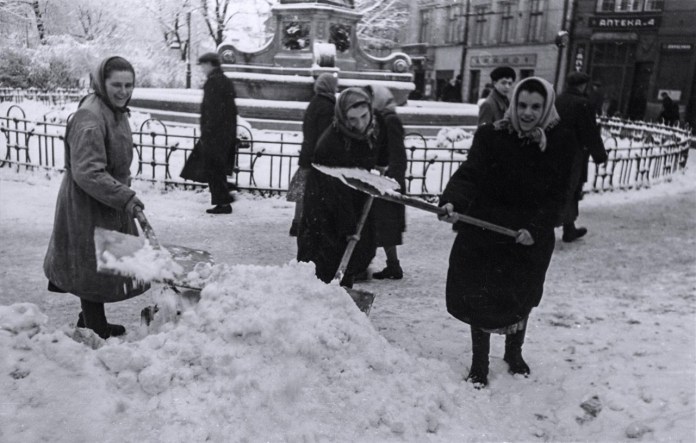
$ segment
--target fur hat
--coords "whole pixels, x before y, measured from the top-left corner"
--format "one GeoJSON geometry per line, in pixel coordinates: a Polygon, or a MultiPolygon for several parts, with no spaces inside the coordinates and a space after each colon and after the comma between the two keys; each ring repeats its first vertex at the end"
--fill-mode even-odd
{"type": "Polygon", "coordinates": [[[490,77],[493,82],[497,82],[499,80],[503,78],[511,78],[514,82],[516,79],[516,75],[514,69],[508,66],[501,66],[496,68],[490,73],[490,77]]]}
{"type": "Polygon", "coordinates": [[[206,63],[210,63],[214,66],[220,66],[221,62],[220,56],[217,53],[213,52],[208,52],[200,56],[198,60],[198,64],[206,63]]]}
{"type": "Polygon", "coordinates": [[[567,76],[566,80],[568,87],[576,87],[588,83],[591,79],[589,75],[585,73],[579,72],[572,72],[567,76]]]}

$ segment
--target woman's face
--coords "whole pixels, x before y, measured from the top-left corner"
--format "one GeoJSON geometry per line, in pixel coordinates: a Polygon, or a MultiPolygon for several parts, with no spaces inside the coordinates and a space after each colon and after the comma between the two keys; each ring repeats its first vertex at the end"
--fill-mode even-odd
{"type": "Polygon", "coordinates": [[[369,107],[366,105],[360,105],[349,109],[346,114],[347,120],[348,125],[350,129],[357,132],[362,133],[366,130],[371,120],[371,113],[369,107]]]}
{"type": "Polygon", "coordinates": [[[545,101],[543,96],[539,93],[522,90],[519,94],[516,108],[519,119],[520,127],[521,131],[528,131],[535,127],[540,122],[544,108],[545,101]]]}
{"type": "Polygon", "coordinates": [[[129,71],[113,71],[105,80],[106,93],[109,100],[115,107],[124,107],[131,97],[134,87],[134,75],[129,71]]]}

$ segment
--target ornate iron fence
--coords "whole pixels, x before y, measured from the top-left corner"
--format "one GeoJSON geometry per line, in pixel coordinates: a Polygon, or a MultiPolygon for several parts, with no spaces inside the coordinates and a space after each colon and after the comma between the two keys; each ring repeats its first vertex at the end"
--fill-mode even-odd
{"type": "MultiPolygon", "coordinates": [[[[686,167],[691,138],[687,130],[655,124],[639,123],[616,119],[601,119],[600,123],[609,157],[608,162],[602,165],[590,164],[586,192],[600,192],[643,187],[667,178],[686,167]]],[[[241,125],[238,129],[238,153],[233,175],[228,179],[240,189],[259,192],[265,195],[285,192],[296,169],[302,134],[276,131],[258,131],[241,125]]],[[[132,173],[136,179],[163,183],[167,186],[195,187],[204,185],[182,180],[178,175],[199,137],[196,127],[167,124],[155,119],[143,120],[133,131],[133,141],[136,154],[132,173]]],[[[18,170],[42,168],[59,170],[63,167],[65,121],[29,120],[20,105],[12,105],[0,119],[0,167],[13,167],[18,170]]],[[[408,158],[408,167],[406,177],[408,194],[428,198],[439,195],[452,174],[466,157],[468,145],[459,141],[440,141],[415,133],[408,133],[405,141],[408,158]]]]}

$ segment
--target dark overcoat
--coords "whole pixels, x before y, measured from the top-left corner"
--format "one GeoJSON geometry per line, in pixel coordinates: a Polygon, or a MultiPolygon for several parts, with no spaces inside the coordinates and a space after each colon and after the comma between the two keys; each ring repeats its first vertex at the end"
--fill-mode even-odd
{"type": "Polygon", "coordinates": [[[581,199],[583,186],[588,176],[588,163],[590,155],[596,165],[607,161],[607,156],[596,119],[595,111],[588,97],[575,89],[570,88],[557,97],[555,104],[558,113],[564,125],[571,128],[573,139],[567,141],[566,146],[573,151],[573,161],[566,196],[566,203],[562,211],[562,223],[573,223],[579,214],[578,203],[581,199]]]}
{"type": "Polygon", "coordinates": [[[509,99],[505,96],[502,95],[494,88],[479,108],[478,125],[480,126],[487,123],[493,123],[502,119],[509,105],[509,99]]]}
{"type": "MultiPolygon", "coordinates": [[[[404,130],[401,120],[394,111],[387,109],[375,113],[378,127],[378,134],[376,142],[377,152],[377,166],[387,168],[385,174],[399,183],[401,192],[406,192],[405,179],[407,164],[407,157],[404,142],[404,130]]],[[[400,204],[383,200],[377,198],[373,203],[373,215],[375,219],[376,243],[378,247],[394,246],[402,244],[402,234],[406,229],[405,216],[405,206],[400,204]]]]}
{"type": "MultiPolygon", "coordinates": [[[[354,235],[367,195],[345,185],[335,178],[322,173],[313,168],[309,172],[304,193],[302,217],[298,239],[298,260],[315,263],[317,277],[327,283],[333,279],[347,245],[347,236],[354,235]]],[[[369,170],[374,167],[376,158],[371,145],[367,140],[357,140],[342,133],[336,126],[333,125],[326,129],[317,144],[313,158],[313,163],[336,167],[354,167],[369,170]]],[[[368,267],[376,251],[374,225],[374,219],[370,213],[359,238],[345,274],[352,275],[368,267]]]]}
{"type": "Polygon", "coordinates": [[[88,95],[68,123],[65,140],[65,169],[56,204],[53,230],[44,262],[44,271],[49,281],[62,290],[94,302],[114,302],[130,298],[143,293],[149,286],[135,284],[131,279],[97,273],[94,238],[95,226],[123,233],[138,235],[135,223],[125,210],[126,203],[136,194],[129,187],[131,179],[130,168],[133,156],[133,142],[127,113],[109,107],[98,95],[88,95]]]}
{"type": "Polygon", "coordinates": [[[564,198],[572,158],[562,141],[570,135],[568,129],[559,124],[547,132],[548,141],[546,149],[543,153],[538,144],[520,139],[517,134],[486,124],[477,130],[467,159],[451,178],[441,198],[441,204],[453,203],[455,211],[516,230],[527,229],[536,241],[531,247],[515,243],[514,238],[462,223],[455,225],[458,231],[450,256],[446,291],[447,311],[459,320],[481,328],[500,328],[516,323],[527,316],[533,307],[538,305],[542,296],[545,276],[555,244],[554,226],[564,198]]]}
{"type": "Polygon", "coordinates": [[[302,128],[303,136],[303,141],[301,147],[298,164],[303,168],[310,168],[314,152],[315,147],[319,138],[327,128],[331,125],[334,115],[335,99],[323,94],[316,94],[310,101],[304,115],[302,128]]]}
{"type": "Polygon", "coordinates": [[[221,68],[215,68],[208,76],[203,89],[204,93],[200,111],[201,145],[201,152],[207,164],[225,164],[228,175],[235,163],[236,147],[237,108],[235,102],[236,94],[232,80],[225,76],[221,68]]]}

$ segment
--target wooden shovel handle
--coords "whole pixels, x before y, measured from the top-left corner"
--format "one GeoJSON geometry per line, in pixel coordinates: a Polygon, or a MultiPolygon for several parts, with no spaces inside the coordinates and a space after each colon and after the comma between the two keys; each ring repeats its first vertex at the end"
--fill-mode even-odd
{"type": "Polygon", "coordinates": [[[160,243],[153,229],[145,215],[142,209],[137,205],[134,210],[134,214],[136,219],[140,225],[145,237],[148,239],[153,248],[157,249],[161,247],[160,243]]]}

